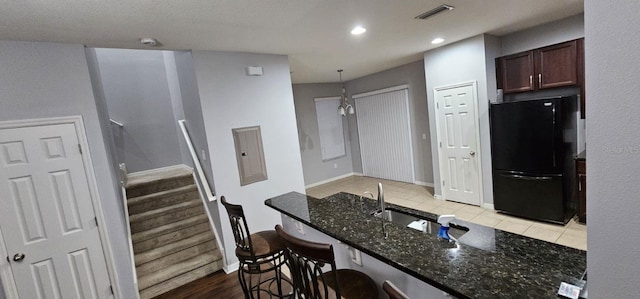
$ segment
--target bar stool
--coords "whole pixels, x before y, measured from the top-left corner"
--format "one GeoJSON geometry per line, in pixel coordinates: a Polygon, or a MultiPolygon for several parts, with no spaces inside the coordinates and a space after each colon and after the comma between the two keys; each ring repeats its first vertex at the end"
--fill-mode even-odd
{"type": "Polygon", "coordinates": [[[389,297],[389,299],[410,299],[407,295],[395,286],[391,281],[387,280],[382,285],[383,290],[389,297]]]}
{"type": "Polygon", "coordinates": [[[361,299],[367,299],[378,298],[378,288],[376,284],[370,277],[363,273],[352,269],[336,269],[335,258],[332,245],[307,241],[292,236],[285,232],[280,224],[275,226],[276,231],[286,247],[285,252],[292,277],[295,298],[320,299],[330,298],[361,299]],[[326,272],[322,269],[326,265],[330,265],[330,271],[326,272]]]}
{"type": "Polygon", "coordinates": [[[235,253],[239,261],[238,277],[246,298],[261,298],[261,294],[265,293],[266,298],[292,298],[293,293],[283,292],[283,286],[290,288],[292,284],[288,279],[282,276],[281,268],[285,263],[284,251],[285,247],[274,230],[262,231],[252,234],[250,232],[247,225],[242,206],[228,203],[223,195],[220,199],[228,213],[236,245],[235,253]],[[274,277],[266,279],[262,282],[262,274],[274,272],[274,277]],[[252,280],[257,276],[257,284],[252,280]],[[261,287],[266,284],[266,289],[261,287]],[[250,277],[248,282],[246,276],[250,277]],[[274,281],[276,285],[274,289],[274,281]]]}

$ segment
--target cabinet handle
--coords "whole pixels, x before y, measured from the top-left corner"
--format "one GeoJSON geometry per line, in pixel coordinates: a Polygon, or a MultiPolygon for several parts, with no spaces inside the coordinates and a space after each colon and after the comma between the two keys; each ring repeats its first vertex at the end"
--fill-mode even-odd
{"type": "Polygon", "coordinates": [[[539,83],[538,81],[539,85],[538,86],[539,88],[542,87],[541,78],[542,74],[541,76],[541,72],[538,76],[538,79],[539,83]]]}
{"type": "Polygon", "coordinates": [[[532,75],[530,75],[530,86],[533,90],[533,82],[532,75]]]}

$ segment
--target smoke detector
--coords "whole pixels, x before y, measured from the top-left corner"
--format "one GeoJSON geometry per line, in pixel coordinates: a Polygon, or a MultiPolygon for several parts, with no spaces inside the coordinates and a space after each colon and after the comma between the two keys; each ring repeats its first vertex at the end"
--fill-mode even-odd
{"type": "Polygon", "coordinates": [[[151,46],[156,46],[158,45],[158,41],[154,38],[140,38],[140,43],[144,45],[151,46]]]}

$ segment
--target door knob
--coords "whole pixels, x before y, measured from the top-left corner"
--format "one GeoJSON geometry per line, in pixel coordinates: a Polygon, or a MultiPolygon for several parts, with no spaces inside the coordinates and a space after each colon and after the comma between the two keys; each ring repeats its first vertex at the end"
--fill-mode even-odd
{"type": "Polygon", "coordinates": [[[13,256],[13,261],[18,262],[22,261],[25,257],[25,254],[23,253],[18,253],[13,256]]]}
{"type": "Polygon", "coordinates": [[[473,155],[474,157],[475,153],[474,151],[470,151],[470,153],[469,153],[472,157],[473,155]]]}

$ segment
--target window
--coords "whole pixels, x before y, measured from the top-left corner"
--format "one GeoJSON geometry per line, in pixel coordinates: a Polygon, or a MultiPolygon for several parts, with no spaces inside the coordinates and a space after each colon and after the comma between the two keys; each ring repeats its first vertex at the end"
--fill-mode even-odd
{"type": "Polygon", "coordinates": [[[347,155],[346,154],[343,126],[343,118],[338,114],[337,109],[340,103],[340,97],[326,97],[324,98],[314,98],[316,109],[317,119],[319,131],[322,159],[323,161],[327,161],[333,159],[347,155]]]}

